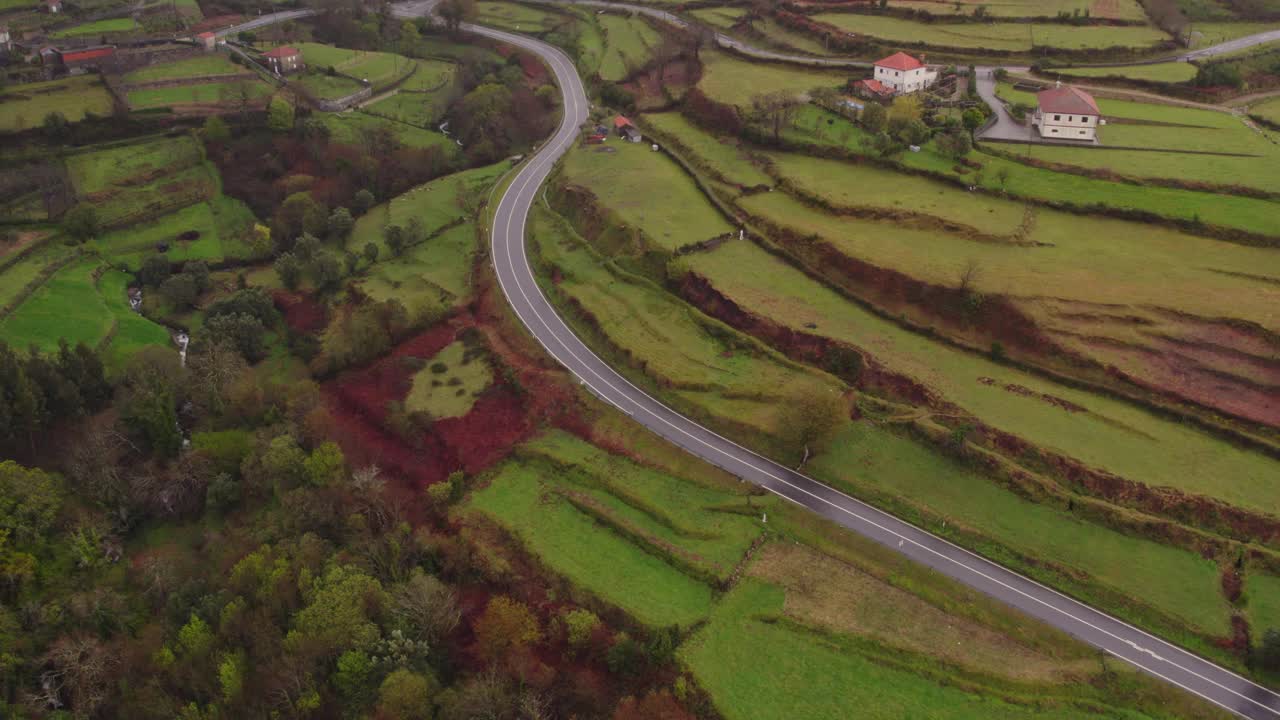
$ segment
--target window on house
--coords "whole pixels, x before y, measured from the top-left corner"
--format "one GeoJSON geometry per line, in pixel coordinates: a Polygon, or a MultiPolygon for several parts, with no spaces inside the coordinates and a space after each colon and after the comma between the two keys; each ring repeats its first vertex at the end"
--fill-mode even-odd
{"type": "Polygon", "coordinates": [[[1051,131],[1052,133],[1056,134],[1058,133],[1058,129],[1056,128],[1052,128],[1051,131]]]}
{"type": "Polygon", "coordinates": [[[1061,116],[1057,114],[1054,115],[1054,119],[1055,121],[1059,121],[1061,120],[1061,116]]]}
{"type": "Polygon", "coordinates": [[[1084,130],[1080,130],[1079,133],[1081,135],[1085,135],[1086,133],[1086,131],[1084,130]]]}

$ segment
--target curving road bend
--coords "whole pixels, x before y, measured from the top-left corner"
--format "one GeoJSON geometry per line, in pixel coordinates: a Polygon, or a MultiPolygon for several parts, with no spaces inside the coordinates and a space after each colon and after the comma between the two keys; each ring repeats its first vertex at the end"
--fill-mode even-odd
{"type": "MultiPolygon", "coordinates": [[[[552,70],[563,94],[563,120],[554,135],[522,167],[498,203],[492,229],[492,257],[499,284],[519,319],[552,357],[567,368],[590,391],[648,429],[689,452],[767,490],[888,547],[1122,659],[1156,677],[1250,720],[1280,720],[1280,696],[1234,673],[816,481],[761,456],[680,415],[626,380],[597,356],[567,326],[539,288],[526,253],[524,238],[528,214],[543,184],[557,162],[578,139],[580,128],[588,117],[589,103],[573,62],[562,50],[533,38],[468,24],[462,29],[523,48],[540,56],[552,70]]],[[[429,12],[435,0],[395,5],[394,13],[409,18],[429,12]]]]}

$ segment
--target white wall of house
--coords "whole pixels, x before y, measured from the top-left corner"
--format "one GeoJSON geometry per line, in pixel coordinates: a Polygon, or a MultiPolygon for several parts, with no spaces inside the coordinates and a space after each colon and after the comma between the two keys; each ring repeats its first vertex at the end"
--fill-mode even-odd
{"type": "Polygon", "coordinates": [[[1096,137],[1096,131],[1099,120],[1099,116],[1084,114],[1047,113],[1038,108],[1033,117],[1033,124],[1037,126],[1042,137],[1054,139],[1084,140],[1093,141],[1096,137]]]}
{"type": "Polygon", "coordinates": [[[896,93],[913,93],[924,89],[932,85],[937,79],[937,72],[930,70],[926,67],[922,67],[907,71],[901,71],[882,66],[874,66],[874,78],[884,84],[893,88],[896,93]]]}

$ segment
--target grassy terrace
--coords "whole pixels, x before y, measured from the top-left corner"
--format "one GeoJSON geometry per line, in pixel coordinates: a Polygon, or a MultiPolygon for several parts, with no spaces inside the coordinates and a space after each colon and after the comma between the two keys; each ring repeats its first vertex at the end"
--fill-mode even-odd
{"type": "Polygon", "coordinates": [[[1156,28],[1141,26],[1077,26],[1058,24],[997,23],[929,24],[888,16],[829,13],[822,13],[812,17],[849,32],[870,36],[894,43],[928,45],[952,48],[1001,50],[1018,52],[1029,51],[1033,46],[1069,49],[1099,49],[1115,47],[1148,48],[1168,39],[1168,35],[1156,28]]]}
{"type": "Polygon", "coordinates": [[[1276,470],[1275,462],[1255,453],[1235,449],[1177,423],[1160,419],[1128,404],[1064,387],[971,354],[954,350],[907,331],[860,308],[748,242],[734,240],[710,251],[678,258],[677,270],[690,270],[706,278],[735,303],[798,332],[822,335],[863,347],[888,368],[917,380],[988,422],[1044,447],[1152,486],[1171,486],[1265,512],[1275,512],[1274,492],[1268,479],[1276,470]],[[1083,412],[1068,412],[1037,397],[1015,394],[1003,388],[1007,383],[1066,400],[1087,409],[1083,412]],[[980,378],[994,378],[994,384],[979,383],[980,378]]]}
{"type": "MultiPolygon", "coordinates": [[[[1097,204],[1116,208],[1141,210],[1172,218],[1190,220],[1197,218],[1204,222],[1269,235],[1276,234],[1275,216],[1277,203],[1255,198],[1115,182],[1039,168],[980,152],[970,157],[984,165],[980,179],[972,173],[964,176],[965,183],[977,183],[990,190],[1006,192],[1016,196],[1051,201],[1067,201],[1083,206],[1097,204]],[[1008,173],[1007,181],[1001,181],[1001,173],[1008,173]]],[[[799,116],[796,128],[787,135],[796,141],[840,147],[857,154],[866,154],[865,133],[847,120],[815,107],[809,107],[799,116]]],[[[909,167],[956,177],[954,162],[926,147],[925,152],[904,154],[900,161],[909,167]]],[[[1025,150],[1024,145],[992,144],[995,150],[1015,153],[1025,150]]],[[[1041,145],[1031,149],[1032,157],[1040,157],[1041,145]]],[[[1091,152],[1067,148],[1073,152],[1091,152]]]]}
{"type": "Polygon", "coordinates": [[[50,37],[77,37],[131,33],[140,29],[138,23],[131,18],[113,18],[87,23],[50,33],[50,37]]]}
{"type": "Polygon", "coordinates": [[[333,140],[340,143],[361,144],[366,133],[386,128],[402,143],[411,148],[440,147],[451,154],[456,151],[457,145],[442,134],[431,130],[359,111],[348,111],[340,113],[324,113],[320,118],[329,129],[333,140]]]}
{"type": "Polygon", "coordinates": [[[406,409],[413,412],[424,412],[433,419],[438,419],[463,416],[471,409],[479,395],[491,384],[494,370],[483,354],[472,351],[463,341],[457,341],[447,346],[434,356],[427,360],[423,368],[414,375],[410,392],[405,401],[406,409]]]}
{"type": "Polygon", "coordinates": [[[302,75],[295,76],[291,83],[295,83],[307,92],[319,99],[337,99],[345,97],[361,90],[362,86],[359,82],[343,76],[332,76],[310,71],[302,75]]]}
{"type": "Polygon", "coordinates": [[[1185,83],[1195,77],[1198,69],[1193,64],[1181,62],[1170,62],[1147,65],[1109,68],[1066,68],[1053,70],[1053,72],[1065,76],[1084,78],[1120,77],[1137,80],[1172,83],[1185,83]]]}
{"type": "Polygon", "coordinates": [[[203,76],[247,73],[247,69],[231,62],[227,56],[217,52],[177,61],[152,65],[127,73],[123,78],[123,82],[128,84],[189,78],[203,76]]]}
{"type": "Polygon", "coordinates": [[[726,53],[716,52],[704,52],[700,54],[703,64],[703,73],[698,86],[709,97],[718,101],[736,105],[745,105],[756,94],[780,91],[790,91],[799,94],[817,87],[838,87],[846,84],[849,77],[848,72],[811,70],[791,65],[754,63],[738,59],[726,53]],[[743,78],[751,78],[748,83],[743,78]]]}
{"type": "Polygon", "coordinates": [[[847,253],[937,284],[954,286],[968,261],[977,260],[984,276],[977,281],[982,291],[1020,296],[1051,296],[1118,305],[1159,306],[1209,317],[1237,317],[1276,328],[1280,323],[1272,310],[1257,301],[1259,287],[1214,270],[1280,276],[1280,262],[1274,250],[1228,243],[1123,221],[1064,213],[1042,208],[1035,209],[1030,231],[1023,237],[1013,237],[1024,219],[1026,207],[1020,203],[972,194],[947,183],[901,175],[888,170],[797,155],[774,154],[775,168],[795,185],[836,205],[915,211],[971,226],[990,235],[1007,237],[1011,242],[982,242],[966,234],[910,229],[901,222],[884,223],[837,216],[806,206],[782,193],[762,193],[740,199],[740,205],[777,223],[826,237],[847,253]],[[1014,239],[1038,244],[1033,246],[1014,244],[1014,239]],[[903,197],[911,197],[909,208],[900,204],[903,197]]]}
{"type": "Polygon", "coordinates": [[[982,0],[953,0],[948,2],[940,0],[893,0],[890,7],[920,10],[936,15],[956,14],[971,15],[978,6],[984,6],[989,17],[1011,18],[1056,16],[1059,12],[1076,13],[1088,12],[1091,17],[1130,20],[1145,20],[1145,15],[1140,4],[1135,0],[1116,0],[1109,2],[1097,2],[1093,0],[1007,0],[997,3],[989,3],[982,0]]]}
{"type": "Polygon", "coordinates": [[[477,22],[516,32],[535,33],[548,30],[567,21],[565,16],[555,13],[513,3],[482,1],[475,3],[477,22]]]}
{"type": "Polygon", "coordinates": [[[239,102],[246,87],[249,100],[257,100],[271,95],[275,88],[256,78],[235,82],[214,82],[171,87],[141,89],[130,91],[127,95],[128,104],[133,109],[141,109],[198,104],[203,105],[212,105],[216,104],[231,105],[239,102]]]}
{"type": "Polygon", "coordinates": [[[730,181],[748,187],[773,184],[772,179],[762,170],[754,166],[735,140],[725,142],[689,122],[678,112],[644,115],[643,120],[644,124],[673,139],[691,150],[730,181]]]}
{"type": "Polygon", "coordinates": [[[1280,124],[1280,97],[1275,97],[1250,106],[1248,110],[1251,114],[1255,114],[1273,123],[1280,124]]]}
{"type": "Polygon", "coordinates": [[[340,73],[368,81],[375,89],[389,84],[410,72],[417,61],[403,56],[391,53],[345,49],[323,44],[306,42],[296,45],[302,51],[305,62],[313,70],[322,70],[332,67],[340,73]]]}
{"type": "Polygon", "coordinates": [[[830,382],[826,377],[808,374],[770,352],[738,337],[655,285],[616,272],[559,218],[543,208],[536,208],[532,218],[532,233],[540,259],[556,269],[561,279],[554,289],[590,310],[607,342],[624,353],[632,365],[642,369],[646,376],[671,388],[685,404],[723,421],[741,423],[767,433],[774,431],[777,408],[773,398],[777,391],[798,377],[815,382],[830,382]]]}
{"type": "Polygon", "coordinates": [[[698,191],[693,180],[669,158],[652,151],[647,143],[631,143],[613,139],[604,145],[579,147],[569,153],[564,160],[565,180],[590,190],[605,205],[615,211],[623,222],[642,233],[655,249],[672,251],[728,233],[734,229],[705,201],[653,202],[657,197],[698,198],[698,191]]]}
{"type": "Polygon", "coordinates": [[[10,86],[0,91],[0,131],[19,131],[39,126],[46,115],[52,112],[60,112],[70,121],[75,122],[84,118],[87,113],[106,115],[111,112],[112,104],[111,96],[97,75],[85,75],[53,81],[10,86]]]}
{"type": "Polygon", "coordinates": [[[599,15],[597,19],[604,33],[605,47],[599,67],[599,73],[602,79],[615,81],[623,79],[634,69],[643,66],[650,56],[652,49],[661,42],[661,36],[640,15],[628,16],[609,14],[599,15]]]}

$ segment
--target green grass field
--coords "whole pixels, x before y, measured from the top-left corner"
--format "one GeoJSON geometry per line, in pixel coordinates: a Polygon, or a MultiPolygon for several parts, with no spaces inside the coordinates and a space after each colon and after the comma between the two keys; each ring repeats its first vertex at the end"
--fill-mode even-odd
{"type": "Polygon", "coordinates": [[[50,37],[77,37],[101,35],[122,34],[138,31],[140,27],[136,21],[131,18],[113,18],[87,23],[51,33],[50,37]]]}
{"type": "MultiPolygon", "coordinates": [[[[754,166],[734,141],[725,142],[689,122],[678,112],[657,113],[643,116],[643,124],[651,127],[689,149],[729,181],[748,187],[773,184],[772,179],[759,168],[754,166]]],[[[687,158],[690,162],[696,158],[687,158]]]]}
{"type": "Polygon", "coordinates": [[[812,17],[849,32],[866,35],[890,42],[912,45],[917,44],[949,48],[998,50],[1019,52],[1030,50],[1033,45],[1067,49],[1100,49],[1113,47],[1148,48],[1167,40],[1169,36],[1156,28],[1141,26],[1077,26],[1058,24],[997,23],[957,24],[928,24],[890,16],[828,13],[822,13],[812,17]]]}
{"type": "Polygon", "coordinates": [[[270,95],[275,91],[273,87],[255,77],[253,79],[241,81],[204,83],[170,87],[141,89],[128,92],[127,99],[130,107],[136,110],[160,107],[167,107],[198,104],[203,105],[234,105],[239,103],[242,97],[242,90],[247,87],[249,100],[256,100],[270,95]]]}
{"type": "Polygon", "coordinates": [[[642,232],[655,249],[671,251],[725,234],[734,230],[701,195],[695,183],[671,159],[652,151],[647,143],[630,143],[613,138],[606,145],[579,147],[569,153],[563,162],[566,180],[592,191],[603,205],[614,211],[624,223],[642,232]]]}
{"type": "Polygon", "coordinates": [[[703,63],[703,73],[698,86],[707,96],[718,101],[736,105],[747,105],[754,95],[780,91],[794,92],[798,95],[818,87],[843,87],[848,81],[848,74],[843,72],[809,70],[792,65],[755,63],[742,60],[723,52],[703,52],[700,56],[703,63]]]}
{"type": "Polygon", "coordinates": [[[493,381],[493,369],[485,356],[471,352],[464,342],[456,340],[427,361],[423,368],[414,375],[410,392],[405,401],[405,408],[410,411],[424,412],[433,419],[460,417],[468,413],[478,397],[493,381]]]}
{"type": "Polygon", "coordinates": [[[561,474],[552,468],[511,462],[501,467],[490,479],[488,487],[472,493],[465,507],[485,514],[512,532],[529,551],[536,554],[551,570],[604,601],[621,608],[646,625],[657,627],[675,625],[687,626],[705,618],[711,610],[712,596],[710,587],[694,579],[575,507],[555,491],[565,487],[561,474]]]}
{"type": "Polygon", "coordinates": [[[321,121],[330,129],[332,141],[353,144],[363,144],[366,133],[386,128],[405,146],[412,148],[440,147],[450,154],[456,152],[457,144],[438,132],[358,111],[348,111],[340,113],[326,113],[321,116],[321,121]]]}
{"type": "Polygon", "coordinates": [[[712,7],[692,10],[689,14],[703,23],[722,30],[726,30],[732,27],[741,17],[747,13],[747,9],[732,7],[712,7]]]}
{"type": "Polygon", "coordinates": [[[1249,113],[1257,115],[1273,123],[1280,125],[1280,97],[1274,97],[1250,106],[1248,109],[1249,113]]]}
{"type": "Polygon", "coordinates": [[[1274,629],[1280,631],[1280,577],[1255,571],[1246,574],[1246,595],[1248,612],[1254,635],[1260,638],[1266,630],[1274,629]]]}
{"type": "Polygon", "coordinates": [[[113,316],[115,324],[111,339],[105,351],[104,361],[108,368],[121,368],[130,356],[142,348],[150,346],[169,346],[172,342],[168,331],[162,326],[153,322],[134,312],[129,305],[126,290],[132,279],[130,275],[117,270],[106,270],[97,283],[103,302],[113,316]]]}
{"type": "Polygon", "coordinates": [[[176,168],[185,168],[198,163],[201,157],[201,150],[196,140],[188,136],[180,136],[173,138],[159,138],[71,155],[67,160],[67,167],[77,194],[84,196],[110,189],[116,185],[132,185],[137,183],[137,178],[159,176],[176,168]]]}
{"type": "Polygon", "coordinates": [[[1062,386],[968,353],[957,351],[910,332],[859,307],[748,242],[730,241],[711,251],[683,256],[674,262],[676,272],[686,268],[706,278],[741,307],[753,309],[794,330],[831,337],[866,348],[887,367],[927,385],[984,420],[1039,445],[1150,486],[1170,486],[1264,512],[1275,512],[1274,496],[1267,479],[1277,470],[1274,462],[1258,454],[1234,448],[1180,424],[1157,418],[1131,405],[1062,386]],[[1080,405],[1085,412],[1067,412],[1036,397],[1014,394],[1003,388],[1007,385],[1018,385],[1080,405]],[[978,381],[983,377],[995,379],[991,385],[978,381]]]}
{"type": "Polygon", "coordinates": [[[0,321],[0,336],[16,347],[34,346],[45,352],[57,349],[59,338],[65,338],[72,344],[82,341],[94,346],[106,337],[112,326],[112,316],[99,293],[93,275],[100,265],[98,258],[86,257],[72,263],[61,269],[7,317],[0,321]]]}
{"type": "Polygon", "coordinates": [[[1170,83],[1185,83],[1194,78],[1197,72],[1196,66],[1182,62],[1169,62],[1145,65],[1109,68],[1066,68],[1053,70],[1053,72],[1067,77],[1094,78],[1120,77],[1128,79],[1170,83]]]}
{"type": "Polygon", "coordinates": [[[726,595],[712,613],[710,621],[679,650],[679,658],[691,669],[700,686],[710,693],[719,712],[728,720],[759,720],[792,717],[816,720],[926,718],[937,720],[984,720],[997,717],[1011,720],[1080,718],[1082,710],[1050,704],[1039,709],[1002,702],[990,694],[972,694],[948,684],[903,670],[836,637],[809,632],[772,620],[782,614],[786,595],[779,587],[747,578],[726,595]]]}
{"type": "Polygon", "coordinates": [[[238,74],[247,72],[245,68],[231,62],[227,56],[220,53],[213,53],[177,61],[152,65],[128,73],[121,79],[127,84],[217,75],[238,74]]]}
{"type": "Polygon", "coordinates": [[[926,11],[934,15],[972,15],[978,6],[983,6],[988,16],[1001,18],[1056,17],[1059,12],[1074,13],[1088,13],[1090,17],[1129,20],[1146,20],[1141,4],[1134,0],[1120,0],[1110,3],[1102,3],[1092,0],[1006,0],[996,3],[991,3],[981,0],[891,0],[888,7],[926,11]]]}
{"type": "MultiPolygon", "coordinates": [[[[1116,182],[1044,169],[980,152],[970,157],[984,164],[981,175],[969,174],[962,176],[964,181],[1016,196],[1055,201],[1069,201],[1081,206],[1098,204],[1107,207],[1141,210],[1172,218],[1191,220],[1198,218],[1203,222],[1270,235],[1276,234],[1276,203],[1247,197],[1116,182]],[[1007,179],[1002,182],[1001,173],[1007,173],[1007,179]]],[[[869,154],[864,144],[867,134],[843,118],[810,105],[800,114],[796,128],[787,134],[791,139],[839,147],[860,154],[869,154]]],[[[900,160],[908,167],[957,177],[955,163],[927,146],[922,153],[905,153],[900,160]]],[[[1026,151],[1025,146],[997,145],[1002,151],[1020,154],[1026,151]]],[[[1030,149],[1031,157],[1037,157],[1042,145],[1030,149]]]]}
{"type": "Polygon", "coordinates": [[[40,126],[45,116],[53,112],[59,112],[72,122],[81,121],[87,113],[103,116],[111,113],[113,99],[97,75],[84,75],[55,81],[9,86],[0,92],[0,131],[18,131],[40,126]]]}
{"type": "MultiPolygon", "coordinates": [[[[1271,267],[1280,275],[1280,267],[1270,249],[1237,245],[1129,222],[1035,208],[1032,229],[1021,240],[1037,246],[980,241],[966,234],[907,227],[905,222],[879,222],[836,216],[804,205],[781,192],[755,194],[738,201],[745,208],[782,225],[825,237],[846,253],[942,286],[954,286],[967,262],[976,260],[984,276],[976,280],[981,291],[1024,297],[1049,296],[1122,306],[1155,306],[1207,317],[1236,317],[1269,326],[1275,324],[1272,312],[1249,300],[1257,296],[1257,286],[1206,267],[1205,258],[1212,258],[1213,268],[1244,274],[1271,267]]],[[[782,154],[773,156],[781,173],[803,189],[839,205],[916,211],[1014,240],[1027,208],[1016,202],[972,194],[952,185],[867,166],[782,154]]]]}
{"type": "Polygon", "coordinates": [[[603,30],[605,42],[604,51],[599,67],[599,74],[604,80],[619,81],[646,63],[651,55],[652,51],[661,41],[659,34],[639,15],[629,17],[615,14],[598,15],[597,20],[603,30]]]}
{"type": "Polygon", "coordinates": [[[362,86],[359,82],[343,76],[329,76],[319,72],[309,71],[299,76],[295,76],[290,82],[296,84],[308,93],[319,99],[338,99],[348,96],[361,90],[362,86]]]}
{"type": "Polygon", "coordinates": [[[452,80],[456,71],[456,65],[447,61],[436,60],[416,59],[417,68],[409,78],[399,87],[403,91],[424,92],[440,90],[448,85],[452,80]]]}
{"type": "Polygon", "coordinates": [[[396,299],[403,303],[414,318],[434,317],[466,300],[469,292],[472,268],[478,243],[474,224],[468,222],[448,230],[425,243],[406,250],[399,258],[390,258],[383,249],[380,261],[367,271],[359,282],[362,291],[377,301],[396,299]]]}
{"type": "Polygon", "coordinates": [[[400,92],[362,107],[361,111],[424,129],[434,129],[446,108],[447,90],[432,93],[416,93],[400,92]]]}
{"type": "Polygon", "coordinates": [[[329,67],[333,67],[340,73],[367,81],[373,85],[375,90],[403,77],[413,69],[413,65],[420,62],[397,54],[381,52],[353,50],[316,43],[306,42],[297,45],[308,67],[314,71],[323,71],[329,67]]]}
{"type": "Polygon", "coordinates": [[[1202,22],[1194,24],[1193,31],[1199,34],[1194,47],[1200,48],[1242,37],[1280,28],[1280,22],[1202,22]]]}
{"type": "Polygon", "coordinates": [[[476,22],[515,32],[537,33],[549,30],[570,20],[559,14],[513,3],[482,1],[475,3],[476,22]]]}

